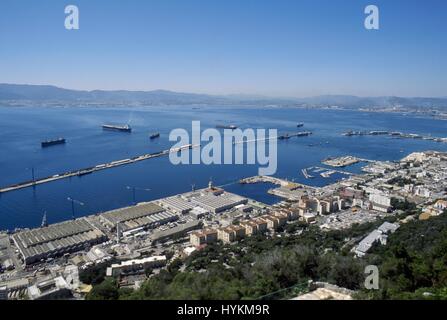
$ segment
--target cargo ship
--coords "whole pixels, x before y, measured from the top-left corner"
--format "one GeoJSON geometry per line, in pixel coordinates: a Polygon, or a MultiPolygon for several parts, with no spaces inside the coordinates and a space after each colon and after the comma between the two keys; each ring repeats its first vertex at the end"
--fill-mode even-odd
{"type": "Polygon", "coordinates": [[[277,138],[280,140],[287,140],[291,138],[292,137],[288,134],[284,134],[286,135],[282,135],[277,138]]]}
{"type": "Polygon", "coordinates": [[[159,138],[160,137],[160,133],[156,132],[158,133],[152,133],[150,136],[151,141],[153,139],[159,138]]]}
{"type": "Polygon", "coordinates": [[[41,142],[41,147],[44,148],[52,146],[61,144],[65,144],[66,142],[67,141],[63,138],[58,138],[60,139],[50,140],[49,140],[41,142]]]}
{"type": "Polygon", "coordinates": [[[306,132],[299,132],[295,134],[295,136],[300,137],[304,137],[312,135],[312,132],[308,131],[304,131],[306,132]]]}
{"type": "Polygon", "coordinates": [[[132,130],[132,128],[128,125],[114,125],[106,124],[101,127],[105,130],[118,131],[125,132],[129,132],[129,134],[132,130]]]}
{"type": "Polygon", "coordinates": [[[216,128],[221,129],[229,129],[234,130],[238,128],[237,126],[233,125],[216,125],[216,128]]]}

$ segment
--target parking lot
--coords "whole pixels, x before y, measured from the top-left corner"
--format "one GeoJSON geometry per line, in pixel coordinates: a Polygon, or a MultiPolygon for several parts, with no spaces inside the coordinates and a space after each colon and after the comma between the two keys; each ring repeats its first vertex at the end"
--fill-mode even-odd
{"type": "Polygon", "coordinates": [[[326,230],[337,230],[350,228],[354,224],[361,224],[375,221],[376,219],[385,217],[390,214],[381,213],[377,211],[360,209],[354,212],[351,209],[332,214],[322,219],[322,224],[321,222],[320,228],[326,230]]]}

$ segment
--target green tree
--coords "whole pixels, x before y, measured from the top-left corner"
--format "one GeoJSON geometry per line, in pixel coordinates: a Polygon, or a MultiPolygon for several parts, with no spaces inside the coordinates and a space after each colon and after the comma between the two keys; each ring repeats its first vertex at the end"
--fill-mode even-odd
{"type": "Polygon", "coordinates": [[[88,295],[86,297],[87,300],[117,300],[119,297],[119,291],[117,282],[114,278],[110,277],[106,277],[104,281],[97,285],[95,285],[88,295]]]}

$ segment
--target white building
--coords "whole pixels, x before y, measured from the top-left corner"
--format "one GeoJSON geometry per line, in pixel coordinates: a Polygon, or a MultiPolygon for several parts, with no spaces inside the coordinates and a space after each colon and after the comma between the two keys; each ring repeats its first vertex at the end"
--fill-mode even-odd
{"type": "Polygon", "coordinates": [[[107,276],[111,276],[115,277],[127,272],[135,272],[142,271],[146,268],[151,267],[151,268],[160,267],[164,266],[166,264],[167,260],[166,256],[155,256],[147,258],[124,261],[119,264],[112,264],[112,266],[107,268],[106,273],[107,276]]]}
{"type": "Polygon", "coordinates": [[[414,186],[413,184],[407,184],[405,185],[404,186],[404,191],[411,194],[412,192],[413,194],[414,186]]]}
{"type": "Polygon", "coordinates": [[[429,198],[431,195],[431,191],[427,188],[423,186],[416,186],[414,189],[414,194],[425,198],[429,198]]]}
{"type": "Polygon", "coordinates": [[[62,299],[71,296],[71,292],[68,284],[63,277],[59,276],[59,277],[52,278],[38,283],[28,287],[28,295],[31,300],[45,300],[62,299]]]}
{"type": "Polygon", "coordinates": [[[391,209],[391,200],[390,196],[383,193],[371,193],[369,196],[369,201],[370,199],[372,209],[377,211],[384,212],[389,212],[391,209]]]}
{"type": "Polygon", "coordinates": [[[359,257],[363,257],[371,248],[376,242],[378,242],[383,245],[386,245],[387,241],[388,235],[395,232],[399,227],[400,225],[387,222],[384,222],[378,229],[374,230],[357,245],[354,249],[355,254],[359,257]]]}
{"type": "Polygon", "coordinates": [[[8,291],[6,286],[1,286],[0,289],[0,300],[8,300],[8,291]]]}

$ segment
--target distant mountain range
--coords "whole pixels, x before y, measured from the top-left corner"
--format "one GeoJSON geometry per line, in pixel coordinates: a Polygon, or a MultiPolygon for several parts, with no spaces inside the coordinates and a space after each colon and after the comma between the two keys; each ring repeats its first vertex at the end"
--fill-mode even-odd
{"type": "Polygon", "coordinates": [[[222,98],[206,95],[174,92],[162,90],[148,91],[127,91],[123,90],[111,91],[96,90],[92,91],[73,90],[61,88],[53,86],[43,85],[28,85],[6,84],[0,84],[0,101],[11,100],[45,101],[76,102],[138,102],[152,104],[175,104],[218,103],[223,100],[222,98]]]}
{"type": "Polygon", "coordinates": [[[0,84],[0,104],[34,102],[41,104],[49,103],[72,104],[123,104],[128,103],[146,105],[193,105],[197,104],[220,105],[272,105],[314,107],[332,107],[337,106],[342,108],[428,108],[447,109],[447,97],[438,98],[422,97],[411,98],[390,96],[382,97],[361,97],[345,95],[329,95],[304,98],[278,98],[244,95],[231,95],[223,96],[175,92],[162,90],[148,91],[127,91],[123,90],[111,91],[97,90],[91,91],[73,90],[61,88],[54,86],[42,85],[0,84]]]}

